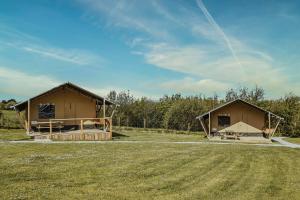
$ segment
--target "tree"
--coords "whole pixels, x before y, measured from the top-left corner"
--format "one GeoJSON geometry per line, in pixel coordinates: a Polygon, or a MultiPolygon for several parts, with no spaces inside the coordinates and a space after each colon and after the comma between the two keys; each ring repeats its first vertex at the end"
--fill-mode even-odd
{"type": "Polygon", "coordinates": [[[238,94],[237,93],[234,89],[231,89],[226,92],[226,97],[225,98],[226,102],[232,101],[238,98],[238,94]]]}

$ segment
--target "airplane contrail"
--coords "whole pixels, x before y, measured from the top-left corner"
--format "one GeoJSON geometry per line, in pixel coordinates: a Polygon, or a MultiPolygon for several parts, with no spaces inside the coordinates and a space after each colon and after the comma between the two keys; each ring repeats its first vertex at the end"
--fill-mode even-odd
{"type": "Polygon", "coordinates": [[[218,34],[222,36],[222,37],[225,41],[228,48],[232,54],[234,58],[239,65],[241,68],[242,66],[242,65],[239,59],[236,54],[235,50],[233,48],[231,43],[229,39],[222,29],[221,28],[216,22],[207,9],[202,1],[203,0],[196,0],[198,6],[201,10],[212,27],[216,30],[218,34]]]}

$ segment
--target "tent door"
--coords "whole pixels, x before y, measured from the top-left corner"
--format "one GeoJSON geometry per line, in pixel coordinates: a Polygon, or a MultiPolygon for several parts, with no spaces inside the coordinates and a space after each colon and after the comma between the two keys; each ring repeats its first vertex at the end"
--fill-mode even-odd
{"type": "MultiPolygon", "coordinates": [[[[76,104],[74,103],[66,102],[65,105],[65,110],[64,117],[65,119],[72,118],[76,118],[76,104]]],[[[64,124],[70,125],[74,125],[76,124],[76,120],[71,120],[73,121],[66,121],[66,123],[64,124]]]]}

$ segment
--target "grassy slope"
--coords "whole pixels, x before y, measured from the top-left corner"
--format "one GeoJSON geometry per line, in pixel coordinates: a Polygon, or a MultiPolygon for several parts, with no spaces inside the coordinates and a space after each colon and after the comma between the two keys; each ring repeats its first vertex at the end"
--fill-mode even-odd
{"type": "Polygon", "coordinates": [[[285,140],[292,143],[299,144],[300,144],[300,138],[287,138],[283,139],[285,140]]]}
{"type": "Polygon", "coordinates": [[[30,139],[30,137],[26,135],[26,131],[22,129],[0,129],[0,140],[25,140],[30,139]]]}
{"type": "Polygon", "coordinates": [[[109,143],[106,144],[0,144],[0,196],[4,199],[18,198],[23,199],[75,199],[199,199],[268,199],[272,198],[279,199],[299,199],[300,193],[299,187],[300,183],[300,159],[294,159],[300,157],[300,151],[296,149],[273,147],[259,147],[239,145],[217,145],[139,144],[109,143]]]}

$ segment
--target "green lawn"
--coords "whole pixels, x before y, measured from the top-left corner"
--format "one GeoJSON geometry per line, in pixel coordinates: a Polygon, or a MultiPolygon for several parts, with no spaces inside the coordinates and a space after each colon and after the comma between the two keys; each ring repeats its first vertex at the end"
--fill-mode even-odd
{"type": "Polygon", "coordinates": [[[300,138],[287,138],[283,139],[285,140],[292,143],[299,144],[300,144],[300,138]]]}
{"type": "Polygon", "coordinates": [[[23,129],[0,129],[0,141],[3,140],[26,140],[30,139],[30,137],[26,135],[26,131],[23,129]]]}
{"type": "Polygon", "coordinates": [[[196,132],[176,131],[172,130],[154,129],[131,128],[125,129],[127,128],[117,128],[117,126],[114,130],[113,136],[113,140],[137,141],[158,141],[162,142],[177,141],[183,141],[187,142],[196,141],[200,141],[204,139],[204,133],[202,132],[196,132]]]}
{"type": "Polygon", "coordinates": [[[84,144],[16,144],[1,143],[0,148],[0,199],[173,199],[235,199],[239,200],[248,199],[299,199],[300,195],[299,187],[300,183],[300,159],[294,159],[300,157],[300,150],[296,149],[277,147],[264,147],[240,145],[187,144],[161,144],[141,143],[130,144],[126,143],[84,144]]]}

